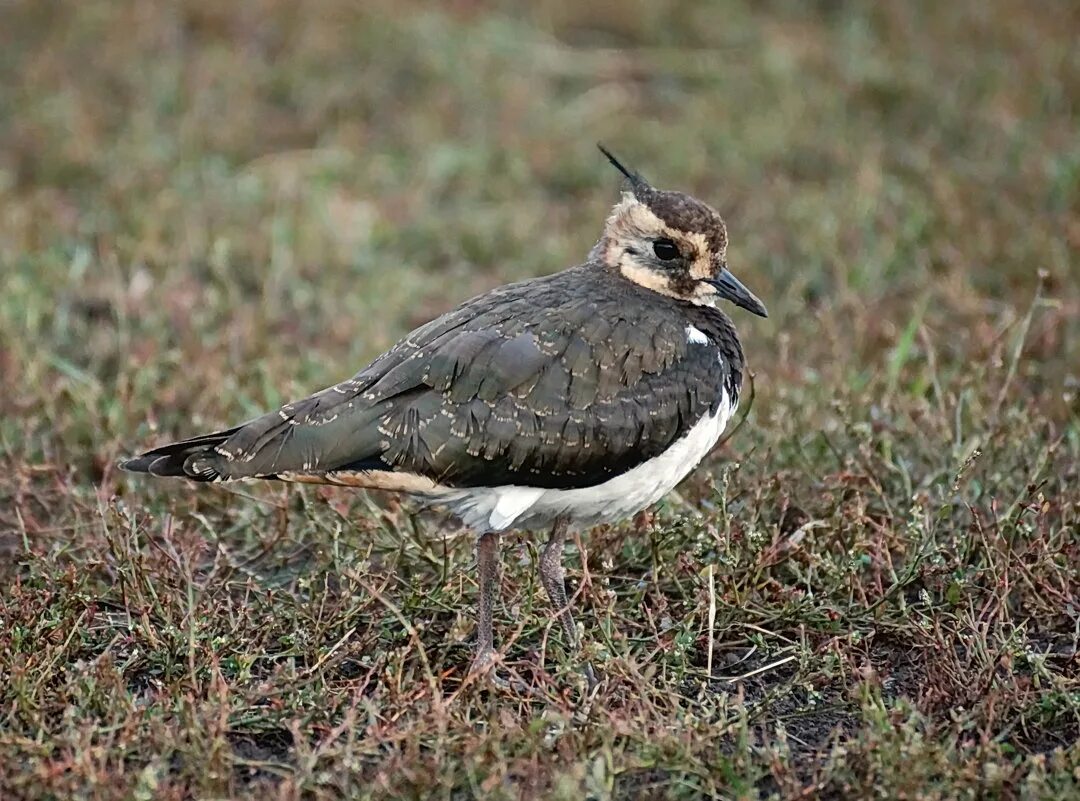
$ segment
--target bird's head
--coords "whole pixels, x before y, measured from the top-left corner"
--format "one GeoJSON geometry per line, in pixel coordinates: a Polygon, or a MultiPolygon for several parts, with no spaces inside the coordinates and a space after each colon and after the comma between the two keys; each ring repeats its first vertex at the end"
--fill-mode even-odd
{"type": "Polygon", "coordinates": [[[684,193],[654,189],[639,173],[627,169],[601,145],[601,151],[629,182],[629,188],[606,221],[603,233],[592,254],[610,269],[617,270],[626,278],[653,291],[695,304],[713,306],[719,298],[725,299],[761,317],[767,317],[766,307],[726,267],[727,234],[725,225],[719,214],[708,205],[684,193]]]}

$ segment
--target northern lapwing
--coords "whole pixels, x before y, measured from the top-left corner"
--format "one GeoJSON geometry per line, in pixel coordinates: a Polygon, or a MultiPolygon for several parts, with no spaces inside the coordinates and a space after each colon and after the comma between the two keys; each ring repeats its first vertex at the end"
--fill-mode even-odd
{"type": "Polygon", "coordinates": [[[712,207],[682,192],[659,190],[600,148],[629,183],[584,263],[561,272],[495,288],[420,327],[350,379],[235,427],[166,445],[120,463],[124,470],[212,483],[253,478],[387,490],[413,494],[450,510],[477,534],[479,584],[478,639],[472,670],[488,670],[494,662],[492,615],[499,573],[498,534],[509,529],[552,527],[538,569],[570,649],[578,644],[564,583],[561,552],[568,529],[619,520],[650,506],[676,486],[714,446],[739,403],[744,357],[733,323],[717,304],[723,299],[765,318],[765,305],[726,268],[726,224],[712,207]]]}

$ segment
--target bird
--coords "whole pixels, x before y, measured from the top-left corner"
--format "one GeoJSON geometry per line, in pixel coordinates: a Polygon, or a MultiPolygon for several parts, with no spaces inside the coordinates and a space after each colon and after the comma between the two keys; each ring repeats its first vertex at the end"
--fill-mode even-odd
{"type": "MultiPolygon", "coordinates": [[[[419,327],[349,379],[236,426],[154,448],[118,464],[125,471],[208,482],[260,479],[394,491],[449,510],[475,533],[478,582],[477,636],[469,674],[491,675],[499,657],[494,644],[493,617],[500,572],[499,537],[510,529],[551,530],[539,554],[539,574],[571,654],[581,646],[565,586],[562,554],[567,532],[627,518],[654,504],[686,477],[713,448],[739,405],[745,358],[734,324],[720,306],[722,300],[765,318],[766,306],[727,268],[727,226],[718,211],[687,193],[658,189],[599,144],[598,148],[624,179],[621,193],[583,263],[555,273],[493,288],[419,327]]],[[[590,686],[597,680],[591,665],[585,664],[590,686]]]]}

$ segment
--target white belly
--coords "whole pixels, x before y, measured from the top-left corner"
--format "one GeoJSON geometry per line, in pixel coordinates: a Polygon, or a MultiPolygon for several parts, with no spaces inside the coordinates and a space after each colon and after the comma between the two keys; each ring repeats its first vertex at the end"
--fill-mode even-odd
{"type": "Polygon", "coordinates": [[[568,515],[574,525],[585,526],[614,521],[630,516],[654,503],[671,490],[698,464],[717,442],[735,409],[726,393],[715,415],[705,415],[682,437],[661,454],[601,484],[578,489],[551,489],[512,485],[500,487],[447,490],[435,496],[436,502],[446,505],[470,527],[480,531],[498,531],[510,528],[528,528],[548,525],[559,516],[568,515]]]}

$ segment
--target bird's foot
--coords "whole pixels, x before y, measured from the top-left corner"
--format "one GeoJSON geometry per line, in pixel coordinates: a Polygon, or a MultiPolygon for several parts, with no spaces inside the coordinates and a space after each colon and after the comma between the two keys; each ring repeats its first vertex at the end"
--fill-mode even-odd
{"type": "Polygon", "coordinates": [[[598,675],[591,662],[585,661],[583,668],[583,672],[585,676],[587,684],[587,694],[591,696],[598,687],[599,685],[599,680],[598,675]]]}
{"type": "Polygon", "coordinates": [[[482,648],[476,652],[468,671],[468,677],[476,677],[479,682],[487,681],[500,690],[507,690],[511,688],[511,683],[498,675],[498,667],[502,661],[501,655],[493,648],[482,648]]]}
{"type": "Polygon", "coordinates": [[[535,688],[526,683],[516,672],[508,668],[510,675],[510,679],[504,678],[499,674],[498,669],[502,662],[502,656],[494,649],[484,649],[477,652],[472,661],[467,676],[467,681],[472,680],[474,676],[478,682],[486,682],[500,691],[513,692],[529,696],[535,696],[535,688]]]}
{"type": "Polygon", "coordinates": [[[469,668],[469,674],[484,675],[494,671],[497,665],[501,662],[501,658],[497,651],[493,648],[481,648],[476,651],[469,668]]]}

